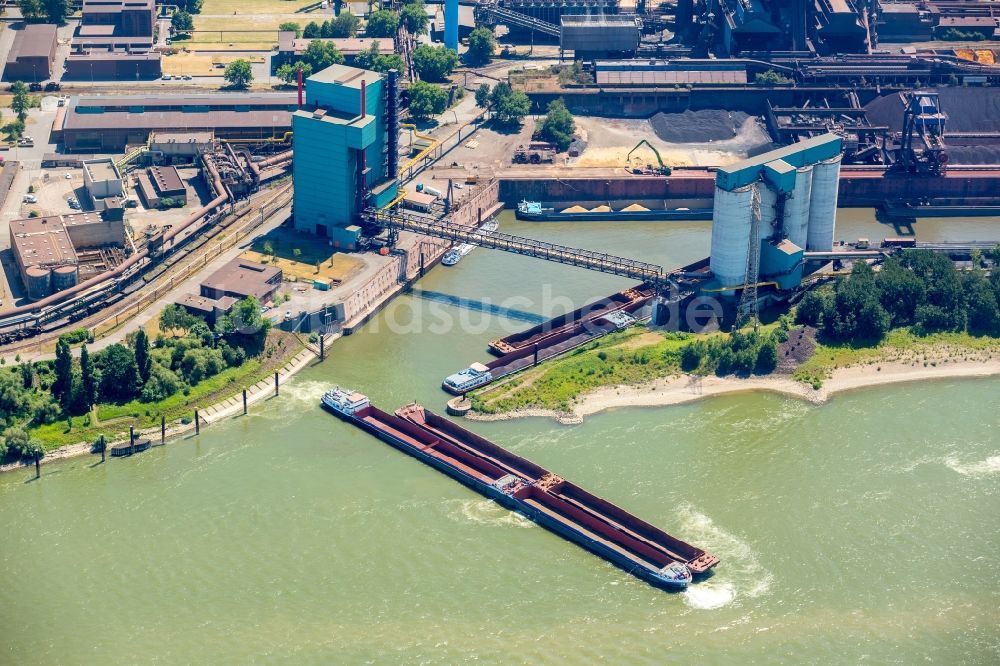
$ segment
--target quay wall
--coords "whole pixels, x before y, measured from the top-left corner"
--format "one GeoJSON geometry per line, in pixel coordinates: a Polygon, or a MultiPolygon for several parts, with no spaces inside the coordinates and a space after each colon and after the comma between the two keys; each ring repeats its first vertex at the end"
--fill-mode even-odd
{"type": "MultiPolygon", "coordinates": [[[[499,199],[511,208],[523,199],[546,202],[614,201],[712,199],[714,192],[715,173],[707,171],[678,172],[668,177],[623,175],[619,177],[541,178],[536,175],[528,177],[504,176],[499,179],[499,199]]],[[[956,199],[987,199],[1000,197],[1000,170],[971,172],[953,170],[943,176],[935,177],[900,174],[885,174],[875,171],[855,171],[845,168],[841,174],[839,189],[839,206],[844,207],[877,207],[887,200],[913,201],[927,198],[956,199]]]]}

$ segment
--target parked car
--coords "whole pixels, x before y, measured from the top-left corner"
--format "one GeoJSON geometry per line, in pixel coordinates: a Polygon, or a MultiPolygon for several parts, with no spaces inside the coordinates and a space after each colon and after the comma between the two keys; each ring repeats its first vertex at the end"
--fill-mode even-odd
{"type": "Polygon", "coordinates": [[[34,83],[29,84],[29,90],[33,92],[35,92],[43,90],[43,88],[42,84],[37,82],[32,82],[34,83]]]}
{"type": "Polygon", "coordinates": [[[68,204],[70,208],[76,210],[80,209],[80,205],[78,201],[74,200],[70,200],[68,204]]]}
{"type": "Polygon", "coordinates": [[[191,75],[185,75],[181,78],[186,81],[190,81],[194,79],[193,78],[191,75]]]}
{"type": "Polygon", "coordinates": [[[37,197],[33,194],[25,194],[23,197],[23,202],[32,204],[37,203],[37,197]]]}
{"type": "Polygon", "coordinates": [[[161,80],[166,81],[172,80],[173,77],[170,75],[163,75],[161,78],[161,80]]]}
{"type": "Polygon", "coordinates": [[[70,173],[66,173],[64,178],[68,180],[72,178],[72,174],[70,173]]]}
{"type": "Polygon", "coordinates": [[[45,91],[57,91],[61,90],[61,84],[57,82],[52,81],[45,85],[45,91]]]}

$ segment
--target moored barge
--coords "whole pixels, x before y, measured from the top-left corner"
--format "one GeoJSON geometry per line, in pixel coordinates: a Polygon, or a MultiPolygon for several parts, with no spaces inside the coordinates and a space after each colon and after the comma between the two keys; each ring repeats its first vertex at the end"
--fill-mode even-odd
{"type": "Polygon", "coordinates": [[[706,574],[719,562],[718,558],[647,523],[613,504],[595,496],[539,466],[416,404],[411,404],[390,414],[375,407],[365,395],[336,387],[322,396],[322,405],[337,416],[450,476],[504,506],[595,553],[630,573],[656,586],[671,590],[683,590],[694,577],[706,574]]]}

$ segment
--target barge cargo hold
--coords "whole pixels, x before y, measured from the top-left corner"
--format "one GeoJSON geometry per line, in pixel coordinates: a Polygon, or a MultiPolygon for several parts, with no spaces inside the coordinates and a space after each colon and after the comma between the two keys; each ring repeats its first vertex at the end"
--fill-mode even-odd
{"type": "Polygon", "coordinates": [[[415,404],[409,405],[391,414],[378,409],[362,394],[338,388],[327,391],[322,398],[322,406],[337,416],[450,476],[491,499],[591,551],[628,572],[658,587],[671,590],[683,590],[694,577],[707,574],[718,562],[718,558],[647,523],[613,504],[595,496],[539,466],[415,404]]]}
{"type": "Polygon", "coordinates": [[[546,222],[609,221],[698,221],[712,220],[713,208],[672,208],[648,209],[642,206],[634,205],[615,211],[608,206],[601,206],[592,210],[576,210],[579,206],[559,211],[535,201],[521,201],[517,207],[515,215],[518,220],[546,222]]]}

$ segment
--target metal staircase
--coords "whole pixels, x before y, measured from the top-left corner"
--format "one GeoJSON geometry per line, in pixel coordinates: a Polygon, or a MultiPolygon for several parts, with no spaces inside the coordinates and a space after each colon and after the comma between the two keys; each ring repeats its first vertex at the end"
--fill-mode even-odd
{"type": "Polygon", "coordinates": [[[749,319],[755,331],[759,328],[758,305],[758,290],[760,251],[761,201],[759,191],[760,183],[753,183],[751,202],[751,226],[745,279],[740,301],[738,308],[735,328],[741,328],[749,319]]]}

